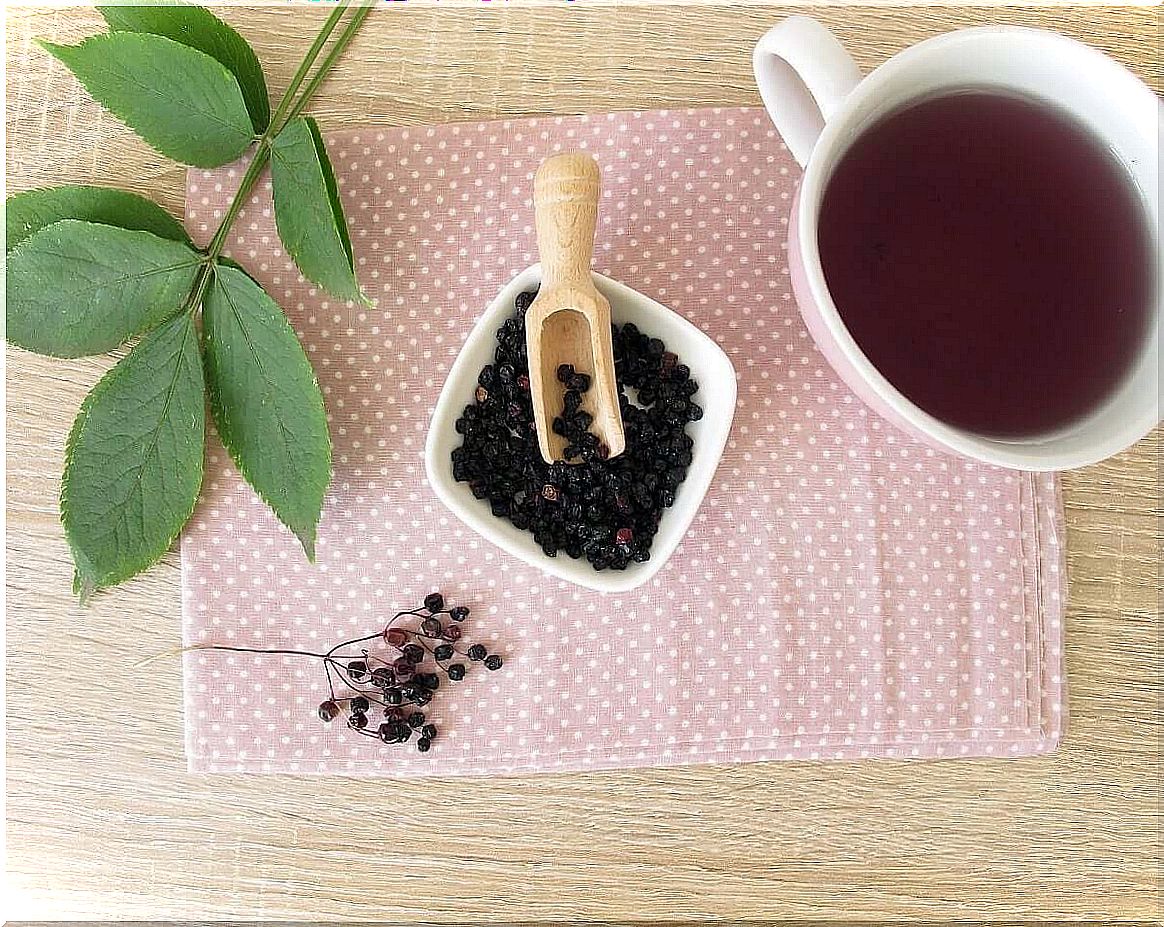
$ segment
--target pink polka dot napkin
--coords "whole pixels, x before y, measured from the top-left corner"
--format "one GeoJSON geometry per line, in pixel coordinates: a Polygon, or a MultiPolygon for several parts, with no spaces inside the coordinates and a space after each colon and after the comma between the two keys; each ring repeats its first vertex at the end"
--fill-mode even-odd
{"type": "MultiPolygon", "coordinates": [[[[376,743],[315,716],[327,688],[319,663],[294,657],[192,652],[185,656],[187,751],[191,771],[408,776],[498,773],[766,760],[1033,754],[1054,748],[1063,732],[1063,529],[1056,477],[1009,472],[935,453],[870,414],[831,372],[805,331],[791,294],[783,244],[797,169],[760,109],[703,109],[332,132],[327,135],[370,308],[335,301],[303,280],[279,245],[268,186],[261,185],[241,216],[229,248],[283,306],[308,350],[326,394],[335,449],[335,474],[321,523],[317,565],[306,564],[298,544],[246,485],[212,437],[201,501],[182,539],[185,642],[316,650],[375,629],[433,589],[474,610],[465,630],[507,658],[504,669],[441,687],[429,709],[441,731],[429,753],[376,743]],[[451,363],[480,311],[509,278],[536,259],[530,197],[532,172],[546,154],[570,147],[593,152],[604,172],[595,268],[666,304],[709,332],[731,356],[740,380],[735,424],[717,477],[682,545],[656,579],[634,592],[604,597],[543,575],[481,540],[441,506],[426,484],[421,454],[430,413],[451,363]]],[[[209,238],[242,174],[239,165],[188,176],[187,219],[194,234],[209,238]]]]}

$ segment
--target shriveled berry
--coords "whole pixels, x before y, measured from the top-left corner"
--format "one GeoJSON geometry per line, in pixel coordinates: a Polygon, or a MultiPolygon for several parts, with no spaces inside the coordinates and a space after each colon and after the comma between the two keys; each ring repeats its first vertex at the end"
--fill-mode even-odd
{"type": "Polygon", "coordinates": [[[558,381],[564,384],[568,382],[575,374],[575,368],[570,364],[561,364],[557,369],[556,374],[558,381]]]}
{"type": "Polygon", "coordinates": [[[348,717],[348,726],[357,730],[362,730],[367,727],[368,721],[366,714],[363,712],[355,712],[348,717]]]}
{"type": "Polygon", "coordinates": [[[352,680],[358,681],[362,680],[367,674],[367,666],[365,661],[350,661],[347,665],[347,671],[352,680]]]}
{"type": "Polygon", "coordinates": [[[588,374],[582,373],[577,373],[567,381],[567,387],[571,390],[575,390],[580,393],[585,393],[590,389],[591,383],[591,378],[588,374]]]}
{"type": "Polygon", "coordinates": [[[431,742],[427,737],[422,737],[417,740],[416,747],[419,752],[423,753],[428,752],[431,748],[431,742]]]}
{"type": "Polygon", "coordinates": [[[365,697],[361,695],[351,699],[349,703],[349,707],[352,712],[366,713],[370,706],[369,700],[365,697]]]}
{"type": "Polygon", "coordinates": [[[491,654],[484,659],[484,664],[487,669],[491,671],[495,671],[501,668],[503,664],[502,658],[497,654],[491,654]]]}
{"type": "Polygon", "coordinates": [[[422,728],[425,724],[426,718],[423,712],[416,711],[410,714],[407,719],[407,722],[410,727],[414,729],[422,728]]]}
{"type": "Polygon", "coordinates": [[[429,723],[424,725],[420,730],[423,736],[430,739],[434,739],[437,735],[437,727],[433,724],[429,723]]]}
{"type": "Polygon", "coordinates": [[[536,291],[523,291],[516,296],[515,301],[515,308],[520,312],[525,312],[532,304],[536,295],[536,291]]]}
{"type": "Polygon", "coordinates": [[[444,607],[444,599],[440,592],[433,592],[426,596],[424,600],[424,606],[428,611],[433,612],[441,611],[444,607]]]}
{"type": "Polygon", "coordinates": [[[475,391],[475,400],[479,403],[485,403],[489,397],[489,392],[484,386],[478,386],[475,391]]]}
{"type": "Polygon", "coordinates": [[[447,644],[443,644],[437,646],[434,650],[434,656],[437,661],[446,661],[452,658],[455,651],[451,645],[447,644]]]}
{"type": "Polygon", "coordinates": [[[477,661],[483,660],[487,654],[487,650],[485,646],[481,644],[475,644],[470,646],[467,652],[467,655],[470,660],[477,661]]]}
{"type": "Polygon", "coordinates": [[[370,682],[380,688],[384,688],[394,684],[395,680],[395,674],[388,667],[377,667],[371,672],[370,682]]]}
{"type": "Polygon", "coordinates": [[[399,648],[404,646],[408,641],[408,636],[407,632],[400,628],[390,627],[385,630],[384,635],[385,642],[393,647],[399,648]]]}

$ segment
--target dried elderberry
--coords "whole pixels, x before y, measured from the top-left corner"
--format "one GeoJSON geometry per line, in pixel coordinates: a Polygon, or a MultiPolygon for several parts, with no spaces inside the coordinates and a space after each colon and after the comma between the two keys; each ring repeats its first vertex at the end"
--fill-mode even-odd
{"type": "Polygon", "coordinates": [[[688,367],[661,341],[628,324],[612,328],[616,378],[627,449],[615,458],[590,430],[594,420],[582,405],[592,385],[590,375],[564,363],[555,372],[556,383],[546,386],[561,390],[562,410],[549,424],[554,432],[566,439],[564,454],[572,463],[545,464],[538,447],[530,397],[518,384],[529,373],[524,334],[524,311],[535,297],[533,291],[518,295],[515,314],[498,329],[494,363],[483,368],[477,381],[489,391],[489,403],[467,406],[458,424],[463,443],[452,452],[453,478],[467,483],[475,497],[487,501],[493,514],[531,533],[545,555],[584,558],[597,570],[623,570],[633,563],[647,561],[664,511],[673,504],[693,460],[693,438],[686,431],[688,423],[702,419],[703,409],[694,400],[699,388],[688,367]]]}
{"type": "Polygon", "coordinates": [[[346,709],[349,730],[389,745],[409,742],[415,729],[418,733],[416,747],[421,753],[430,750],[438,730],[422,709],[430,703],[440,688],[442,675],[451,682],[463,681],[468,671],[465,662],[447,663],[459,655],[493,670],[502,666],[502,658],[476,643],[461,651],[456,642],[462,637],[462,625],[470,613],[466,606],[447,608],[441,593],[431,593],[420,608],[398,612],[381,630],[340,643],[326,652],[274,650],[216,645],[198,645],[190,649],[256,653],[297,654],[322,661],[330,696],[315,709],[321,721],[332,722],[346,709]],[[368,717],[373,708],[383,711],[384,721],[373,726],[368,717]],[[360,646],[378,642],[384,647],[377,652],[360,646]],[[432,640],[442,641],[433,648],[432,640]]]}

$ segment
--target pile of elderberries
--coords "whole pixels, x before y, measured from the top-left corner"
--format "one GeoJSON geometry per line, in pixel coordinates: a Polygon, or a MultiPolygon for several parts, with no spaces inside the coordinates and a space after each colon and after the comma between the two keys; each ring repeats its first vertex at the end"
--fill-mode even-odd
{"type": "Polygon", "coordinates": [[[591,430],[592,416],[581,407],[592,384],[589,375],[563,364],[552,387],[562,390],[562,411],[552,422],[553,432],[566,437],[565,462],[545,463],[540,454],[533,414],[524,318],[536,292],[518,293],[514,314],[498,329],[494,361],[480,371],[473,402],[465,407],[455,426],[463,442],[450,453],[454,480],[467,483],[475,498],[488,501],[492,514],[531,534],[546,557],[564,556],[587,560],[595,570],[626,570],[630,564],[647,560],[665,510],[673,504],[693,460],[694,441],[686,426],[703,418],[703,409],[694,399],[700,388],[687,365],[661,341],[629,323],[612,327],[614,364],[626,444],[625,451],[615,458],[591,430]]]}

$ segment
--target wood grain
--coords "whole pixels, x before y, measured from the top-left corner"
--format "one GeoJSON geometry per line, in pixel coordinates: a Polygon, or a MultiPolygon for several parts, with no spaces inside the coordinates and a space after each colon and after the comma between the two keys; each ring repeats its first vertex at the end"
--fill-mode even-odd
{"type": "MultiPolygon", "coordinates": [[[[179,568],[174,555],[143,578],[81,610],[70,598],[71,567],[55,510],[63,443],[77,404],[110,360],[50,361],[10,349],[7,353],[8,861],[12,917],[392,919],[396,921],[733,918],[980,919],[1158,917],[1159,574],[1159,433],[1110,461],[1066,476],[1071,589],[1067,635],[1071,722],[1065,746],[1053,757],[1014,761],[754,765],[409,784],[332,779],[187,776],[184,767],[178,662],[134,668],[139,655],[165,651],[179,641],[179,568]]],[[[392,5],[376,12],[313,108],[326,128],[679,105],[758,104],[748,61],[753,40],[788,11],[778,7],[649,6],[524,8],[511,3],[449,10],[392,5]]],[[[100,28],[93,10],[9,10],[7,20],[7,178],[10,191],[52,182],[118,182],[181,211],[184,175],[97,107],[32,38],[71,41],[100,28]]],[[[830,8],[818,11],[866,69],[925,35],[993,21],[1049,26],[1100,46],[1159,87],[1159,12],[1151,9],[830,8]]],[[[278,94],[326,10],[296,7],[221,11],[254,43],[278,94]]]]}
{"type": "MultiPolygon", "coordinates": [[[[529,382],[540,452],[547,464],[566,459],[564,453],[570,441],[552,430],[551,425],[563,411],[563,386],[558,382],[557,372],[564,363],[593,378],[591,388],[583,394],[581,408],[594,418],[589,430],[605,444],[609,457],[617,457],[626,447],[614,364],[610,304],[594,285],[590,272],[601,185],[599,165],[590,154],[579,151],[561,153],[543,161],[534,176],[533,195],[538,252],[543,276],[537,295],[525,316],[529,364],[529,382]]],[[[581,463],[583,458],[575,457],[571,461],[581,463]]]]}

